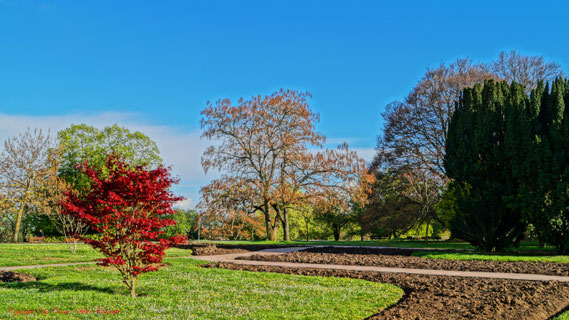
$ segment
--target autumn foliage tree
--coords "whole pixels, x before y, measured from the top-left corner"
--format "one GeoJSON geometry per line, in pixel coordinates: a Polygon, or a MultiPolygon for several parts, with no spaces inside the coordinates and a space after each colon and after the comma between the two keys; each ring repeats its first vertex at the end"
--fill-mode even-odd
{"type": "Polygon", "coordinates": [[[365,172],[365,162],[344,144],[337,150],[319,150],[325,142],[325,137],[314,130],[319,116],[310,109],[308,102],[311,94],[288,90],[281,90],[268,96],[259,96],[246,100],[240,99],[235,106],[227,99],[218,101],[214,104],[208,103],[207,107],[202,113],[203,117],[201,124],[204,131],[203,136],[218,142],[206,150],[202,158],[202,164],[206,172],[211,169],[223,172],[222,177],[213,184],[203,189],[201,193],[214,194],[215,187],[235,192],[233,198],[247,196],[247,212],[252,213],[258,212],[263,215],[268,239],[276,240],[279,225],[283,226],[285,240],[289,240],[288,213],[291,208],[302,205],[311,197],[335,189],[341,185],[350,185],[349,181],[359,179],[365,172]]]}
{"type": "Polygon", "coordinates": [[[246,183],[226,177],[225,179],[217,179],[201,189],[202,199],[198,205],[200,213],[201,224],[205,234],[212,239],[216,239],[220,238],[233,240],[248,239],[261,237],[263,227],[262,223],[255,214],[253,202],[255,197],[249,193],[249,189],[246,183]]]}
{"type": "Polygon", "coordinates": [[[80,166],[81,173],[85,174],[91,181],[90,186],[79,195],[75,192],[67,192],[67,198],[62,204],[65,213],[78,218],[99,234],[100,238],[96,239],[81,238],[86,242],[103,253],[106,257],[98,260],[102,266],[113,266],[121,273],[124,283],[130,291],[132,297],[136,297],[136,281],[142,273],[159,270],[166,248],[181,242],[185,239],[179,235],[164,239],[157,239],[163,233],[162,228],[175,224],[175,221],[169,218],[174,212],[172,205],[183,198],[173,195],[169,188],[178,181],[171,177],[168,169],[162,166],[149,170],[140,165],[134,166],[118,156],[110,154],[106,159],[105,170],[91,167],[87,162],[80,166]]]}

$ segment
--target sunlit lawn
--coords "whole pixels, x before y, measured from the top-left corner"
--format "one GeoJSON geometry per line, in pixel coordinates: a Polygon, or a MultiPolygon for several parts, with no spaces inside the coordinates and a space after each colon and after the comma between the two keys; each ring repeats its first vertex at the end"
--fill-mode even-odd
{"type": "Polygon", "coordinates": [[[237,244],[263,244],[288,245],[303,245],[307,246],[328,245],[353,246],[370,246],[412,248],[446,249],[457,250],[469,250],[464,252],[449,252],[417,251],[412,254],[415,256],[429,258],[461,260],[472,260],[503,261],[514,262],[518,261],[529,262],[550,262],[569,263],[569,256],[555,255],[555,251],[553,247],[539,248],[538,243],[534,241],[522,241],[520,248],[513,248],[504,252],[492,254],[476,252],[474,247],[465,242],[435,241],[429,241],[381,240],[379,241],[293,241],[288,242],[278,241],[226,241],[218,243],[237,244]]]}
{"type": "MultiPolygon", "coordinates": [[[[79,244],[76,253],[72,254],[66,244],[0,244],[0,267],[34,265],[93,261],[95,259],[104,257],[99,252],[87,245],[83,244],[79,244]]],[[[175,248],[172,248],[167,251],[167,257],[190,256],[190,251],[175,248]]]]}
{"type": "Polygon", "coordinates": [[[29,312],[33,315],[48,312],[45,318],[62,319],[90,319],[94,318],[109,319],[323,319],[361,319],[371,315],[399,300],[404,293],[398,287],[361,280],[236,271],[222,269],[200,268],[198,260],[180,258],[166,260],[172,265],[160,271],[143,275],[139,285],[140,297],[130,298],[126,289],[120,282],[120,275],[114,269],[94,266],[78,266],[35,269],[25,271],[41,279],[37,282],[0,284],[0,318],[12,318],[18,312],[29,312]]]}
{"type": "MultiPolygon", "coordinates": [[[[435,240],[431,241],[411,240],[382,240],[350,241],[273,241],[262,240],[260,241],[210,241],[208,242],[234,244],[252,244],[297,245],[304,245],[309,246],[324,245],[328,246],[332,245],[349,246],[378,246],[389,247],[412,248],[452,249],[476,250],[473,246],[466,242],[452,241],[445,241],[435,240]]],[[[539,247],[537,241],[522,241],[519,248],[512,248],[508,251],[515,251],[519,250],[526,251],[544,250],[554,252],[554,248],[549,246],[544,249],[539,247]]]]}
{"type": "MultiPolygon", "coordinates": [[[[85,244],[79,244],[77,252],[72,254],[66,244],[0,244],[0,267],[79,262],[89,262],[102,257],[100,253],[85,244]]],[[[537,243],[529,242],[523,242],[520,250],[525,250],[525,253],[510,252],[494,254],[477,253],[473,251],[459,252],[449,252],[415,251],[413,255],[426,258],[450,259],[459,260],[481,260],[504,261],[533,261],[569,263],[569,256],[555,256],[554,251],[550,250],[551,254],[529,254],[538,249],[537,243]]],[[[346,245],[379,246],[414,248],[457,249],[473,249],[468,243],[460,242],[434,241],[430,242],[416,241],[333,241],[313,241],[309,242],[301,241],[281,242],[259,241],[230,241],[222,243],[239,244],[260,244],[293,245],[346,245]]],[[[167,251],[167,257],[191,256],[191,251],[182,249],[172,248],[167,251]]]]}
{"type": "Polygon", "coordinates": [[[499,254],[460,253],[428,252],[430,251],[416,251],[411,255],[426,258],[446,259],[459,260],[474,260],[491,261],[514,262],[546,262],[569,263],[569,256],[553,255],[529,255],[507,254],[503,253],[499,254]]]}
{"type": "Polygon", "coordinates": [[[317,240],[305,241],[270,241],[266,240],[250,241],[245,240],[243,241],[201,241],[206,242],[241,245],[282,245],[284,246],[289,245],[312,246],[329,246],[333,245],[346,246],[380,246],[410,248],[431,248],[454,249],[474,249],[470,244],[463,242],[430,241],[429,242],[423,241],[412,241],[390,240],[384,240],[348,241],[321,241],[317,240]]]}
{"type": "Polygon", "coordinates": [[[554,318],[551,319],[553,320],[569,320],[569,311],[567,311],[554,318]]]}

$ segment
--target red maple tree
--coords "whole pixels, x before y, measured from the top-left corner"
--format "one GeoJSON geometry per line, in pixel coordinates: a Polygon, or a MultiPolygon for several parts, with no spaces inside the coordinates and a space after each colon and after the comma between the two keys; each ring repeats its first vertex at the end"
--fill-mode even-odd
{"type": "Polygon", "coordinates": [[[132,298],[136,296],[136,282],[140,274],[158,270],[162,265],[165,250],[175,244],[185,241],[184,237],[178,235],[167,239],[159,239],[164,227],[176,224],[175,220],[167,218],[174,213],[171,205],[184,198],[176,196],[168,189],[179,181],[171,177],[169,169],[161,166],[155,169],[147,169],[142,166],[132,166],[119,156],[110,154],[106,160],[106,165],[101,169],[94,168],[86,162],[79,167],[91,180],[90,188],[79,193],[67,192],[62,205],[64,213],[74,216],[87,224],[91,229],[100,234],[96,240],[78,236],[84,241],[104,254],[106,258],[98,259],[99,264],[105,266],[111,265],[117,268],[123,277],[123,283],[129,288],[132,298]]]}

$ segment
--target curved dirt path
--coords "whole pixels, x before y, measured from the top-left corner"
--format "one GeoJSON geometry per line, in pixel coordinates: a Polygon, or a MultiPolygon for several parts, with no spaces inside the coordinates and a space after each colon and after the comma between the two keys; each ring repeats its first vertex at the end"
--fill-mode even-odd
{"type": "Polygon", "coordinates": [[[32,269],[48,267],[58,267],[69,266],[87,264],[95,264],[95,262],[89,261],[85,262],[64,263],[56,264],[50,264],[36,265],[18,266],[0,267],[0,272],[3,271],[10,271],[28,269],[32,269]]]}
{"type": "Polygon", "coordinates": [[[514,273],[483,272],[467,271],[457,271],[425,269],[399,268],[366,266],[323,264],[299,263],[261,261],[243,260],[235,258],[245,258],[252,255],[272,255],[283,254],[307,249],[312,247],[287,247],[283,248],[278,248],[242,253],[206,256],[192,256],[191,258],[212,262],[223,262],[243,265],[264,266],[284,267],[295,268],[309,268],[339,270],[356,271],[364,271],[413,274],[422,275],[433,275],[457,277],[484,278],[515,280],[546,281],[550,281],[569,282],[569,276],[559,276],[532,274],[514,273]]]}
{"type": "MultiPolygon", "coordinates": [[[[514,273],[483,272],[467,271],[457,271],[426,269],[400,268],[350,265],[318,264],[262,261],[243,260],[235,258],[245,258],[252,255],[275,255],[288,253],[313,248],[312,247],[291,247],[275,248],[249,252],[207,256],[175,257],[178,258],[190,258],[212,262],[221,262],[232,263],[241,265],[264,266],[286,267],[297,268],[309,268],[354,271],[366,271],[390,273],[398,273],[422,275],[434,275],[458,277],[483,278],[514,280],[547,281],[552,281],[569,282],[569,276],[559,276],[532,274],[514,273]]],[[[54,267],[69,266],[85,264],[93,264],[96,262],[78,262],[74,263],[51,264],[20,266],[0,267],[0,271],[12,271],[22,269],[32,269],[48,267],[54,267]]]]}

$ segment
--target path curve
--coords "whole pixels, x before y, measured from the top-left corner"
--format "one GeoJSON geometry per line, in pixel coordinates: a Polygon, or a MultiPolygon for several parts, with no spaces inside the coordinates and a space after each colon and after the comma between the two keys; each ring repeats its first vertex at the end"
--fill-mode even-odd
{"type": "Polygon", "coordinates": [[[34,265],[22,266],[18,266],[0,267],[0,271],[9,271],[25,269],[32,269],[48,267],[58,267],[69,266],[87,264],[94,264],[97,262],[76,262],[74,263],[68,263],[52,264],[34,265]]]}
{"type": "Polygon", "coordinates": [[[312,268],[342,270],[359,271],[385,272],[390,273],[400,273],[424,275],[432,275],[458,277],[487,278],[514,280],[551,281],[569,282],[569,276],[557,276],[533,274],[515,273],[484,272],[468,271],[452,271],[446,270],[424,269],[401,268],[368,266],[346,265],[300,263],[263,261],[243,260],[239,260],[235,258],[245,258],[252,255],[268,255],[283,254],[307,249],[313,247],[286,247],[284,248],[278,248],[242,253],[207,256],[194,256],[190,258],[213,262],[225,262],[244,265],[269,266],[300,268],[312,268]]]}
{"type": "MultiPolygon", "coordinates": [[[[400,273],[424,275],[433,275],[457,277],[487,278],[515,280],[546,281],[552,281],[569,282],[569,276],[557,276],[533,274],[513,273],[483,272],[424,269],[399,268],[368,266],[342,265],[301,263],[241,260],[235,258],[245,258],[252,255],[270,255],[283,254],[313,248],[313,246],[308,247],[291,247],[275,248],[249,252],[219,255],[207,256],[173,257],[174,258],[190,258],[212,262],[225,262],[244,265],[273,266],[299,268],[312,268],[344,270],[382,272],[393,273],[400,273]]],[[[56,267],[91,264],[95,264],[95,262],[78,262],[74,263],[50,264],[38,265],[20,266],[0,267],[0,271],[9,271],[25,269],[32,269],[48,267],[56,267]]]]}

